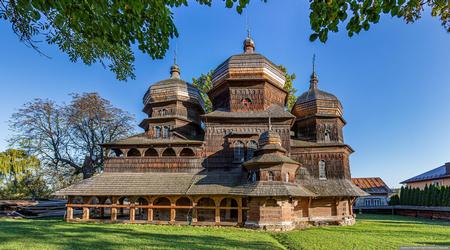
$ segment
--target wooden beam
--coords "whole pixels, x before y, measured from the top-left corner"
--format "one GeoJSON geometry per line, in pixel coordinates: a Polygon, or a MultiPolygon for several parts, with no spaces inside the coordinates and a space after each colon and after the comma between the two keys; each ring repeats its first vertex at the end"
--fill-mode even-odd
{"type": "MultiPolygon", "coordinates": [[[[86,207],[93,208],[110,208],[114,207],[119,208],[129,208],[129,205],[111,204],[68,204],[65,206],[69,207],[78,208],[86,207]]],[[[136,205],[133,207],[138,208],[151,208],[168,209],[172,208],[179,209],[187,209],[194,208],[194,206],[186,206],[158,205],[136,205]]],[[[216,207],[212,206],[198,206],[195,208],[204,209],[216,209],[216,207]]],[[[234,209],[238,210],[238,207],[218,207],[219,209],[223,209],[225,210],[230,209],[230,210],[234,209]]],[[[242,207],[243,210],[250,209],[247,207],[242,207]]]]}

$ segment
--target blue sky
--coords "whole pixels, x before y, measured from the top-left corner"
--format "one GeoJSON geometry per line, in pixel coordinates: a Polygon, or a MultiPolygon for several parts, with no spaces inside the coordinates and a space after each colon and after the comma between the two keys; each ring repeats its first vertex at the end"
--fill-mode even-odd
{"type": "MultiPolygon", "coordinates": [[[[351,162],[352,177],[367,177],[380,176],[391,186],[398,186],[400,181],[439,166],[450,160],[450,38],[437,18],[430,17],[429,10],[425,12],[422,19],[413,24],[405,24],[402,20],[385,16],[367,32],[348,38],[345,31],[329,35],[329,41],[325,44],[309,42],[309,11],[307,1],[271,1],[264,3],[253,0],[248,9],[249,22],[256,49],[277,64],[282,64],[298,76],[295,82],[298,96],[308,88],[312,54],[316,53],[320,88],[338,96],[344,107],[344,117],[348,123],[344,131],[345,141],[355,149],[351,162]]],[[[43,57],[19,42],[6,22],[0,20],[0,85],[0,150],[6,149],[9,135],[7,120],[22,104],[35,98],[48,98],[61,102],[68,102],[70,93],[97,92],[117,106],[135,115],[138,122],[144,117],[142,111],[142,97],[149,85],[156,81],[167,78],[176,43],[178,48],[178,62],[182,71],[182,78],[189,81],[194,77],[211,70],[231,55],[240,53],[246,33],[246,18],[225,7],[222,1],[216,1],[212,8],[193,3],[189,6],[174,10],[176,24],[180,34],[179,38],[171,42],[172,46],[165,59],[153,61],[149,56],[138,53],[136,63],[136,81],[118,82],[112,73],[98,65],[88,66],[81,63],[73,63],[55,47],[42,44],[41,48],[51,59],[43,57]]]]}

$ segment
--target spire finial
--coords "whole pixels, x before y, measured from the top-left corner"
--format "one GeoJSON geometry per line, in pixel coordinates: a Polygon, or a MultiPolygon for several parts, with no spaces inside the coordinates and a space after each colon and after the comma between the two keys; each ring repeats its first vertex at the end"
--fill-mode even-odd
{"type": "Polygon", "coordinates": [[[244,53],[249,54],[249,53],[253,53],[255,49],[255,45],[253,40],[251,38],[250,31],[250,27],[248,17],[248,10],[245,12],[246,16],[246,24],[247,36],[245,40],[244,41],[244,53]]]}
{"type": "Polygon", "coordinates": [[[250,38],[250,29],[249,20],[248,11],[246,10],[245,12],[246,24],[247,38],[250,38]]]}
{"type": "Polygon", "coordinates": [[[312,63],[312,73],[310,79],[310,89],[316,89],[318,84],[318,77],[315,68],[316,60],[316,56],[317,55],[313,54],[312,63]]]}
{"type": "Polygon", "coordinates": [[[176,46],[174,50],[174,60],[173,64],[170,69],[170,78],[175,79],[180,79],[180,69],[178,65],[177,64],[177,43],[176,46]]]}
{"type": "Polygon", "coordinates": [[[174,65],[177,65],[177,43],[175,46],[174,52],[174,56],[173,61],[174,59],[174,65]]]}
{"type": "Polygon", "coordinates": [[[314,74],[315,72],[315,64],[316,56],[314,52],[312,62],[312,70],[314,74]]]}

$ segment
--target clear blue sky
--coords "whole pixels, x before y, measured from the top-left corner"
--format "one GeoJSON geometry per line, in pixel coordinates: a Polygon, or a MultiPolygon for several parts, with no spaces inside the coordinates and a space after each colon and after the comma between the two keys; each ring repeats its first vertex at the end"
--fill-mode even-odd
{"type": "MultiPolygon", "coordinates": [[[[307,89],[311,66],[312,53],[316,53],[320,88],[333,93],[339,97],[344,107],[344,115],[348,123],[344,131],[345,139],[356,151],[351,158],[352,177],[366,177],[381,176],[390,186],[398,186],[400,181],[439,166],[450,159],[450,38],[436,18],[432,18],[427,10],[421,20],[413,24],[405,24],[402,20],[385,16],[367,32],[348,39],[345,31],[329,35],[329,40],[325,45],[318,42],[311,43],[308,39],[310,33],[308,1],[270,1],[266,4],[253,0],[249,8],[249,22],[257,50],[276,63],[284,65],[298,77],[294,84],[299,94],[307,89]]],[[[138,54],[136,64],[136,81],[118,82],[112,73],[98,65],[86,66],[81,63],[73,63],[56,48],[43,44],[41,49],[53,59],[43,57],[19,42],[6,22],[0,20],[0,84],[0,151],[7,147],[6,139],[10,136],[7,122],[13,112],[26,102],[36,98],[48,98],[61,102],[70,100],[68,94],[78,92],[98,92],[117,106],[135,115],[138,122],[144,117],[142,111],[142,96],[151,83],[168,77],[168,73],[176,42],[178,47],[178,62],[182,71],[182,78],[189,80],[214,68],[232,54],[240,53],[245,35],[245,16],[238,15],[234,10],[226,9],[222,1],[216,1],[212,8],[193,3],[188,7],[175,9],[175,21],[181,36],[172,42],[172,47],[164,60],[153,61],[146,55],[138,54]]]]}

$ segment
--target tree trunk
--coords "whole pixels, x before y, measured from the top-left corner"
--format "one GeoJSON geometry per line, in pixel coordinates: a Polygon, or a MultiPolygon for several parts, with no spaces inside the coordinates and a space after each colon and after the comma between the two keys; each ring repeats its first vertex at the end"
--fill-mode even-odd
{"type": "Polygon", "coordinates": [[[91,161],[90,157],[86,156],[84,161],[83,164],[82,169],[83,179],[86,179],[92,177],[94,173],[94,169],[92,159],[91,161]]]}

